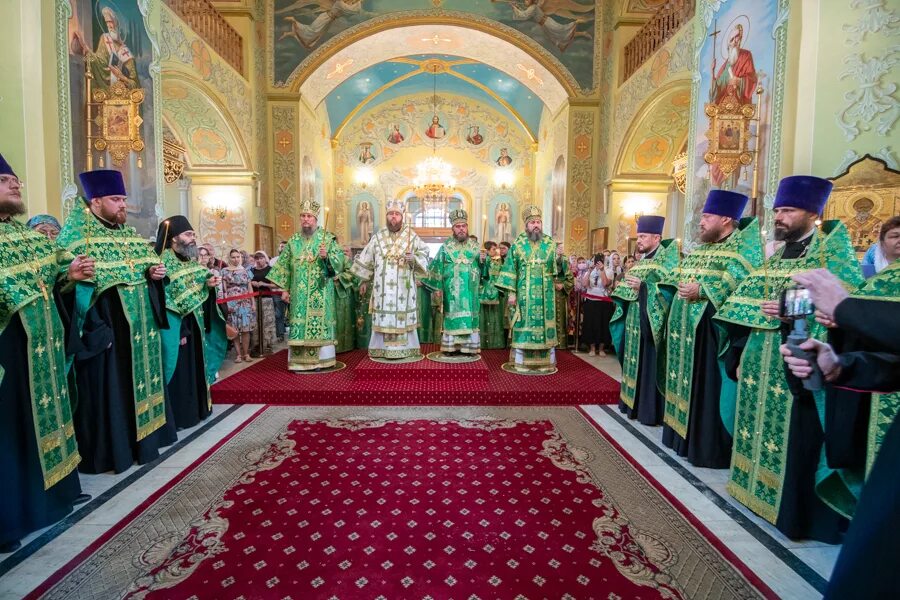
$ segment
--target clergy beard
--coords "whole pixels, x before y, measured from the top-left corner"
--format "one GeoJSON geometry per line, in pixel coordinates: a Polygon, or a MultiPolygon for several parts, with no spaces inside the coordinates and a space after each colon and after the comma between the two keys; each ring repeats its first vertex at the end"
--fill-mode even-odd
{"type": "Polygon", "coordinates": [[[301,226],[301,231],[303,236],[308,237],[312,236],[315,231],[316,227],[314,226],[301,226]]]}
{"type": "Polygon", "coordinates": [[[199,250],[195,242],[190,243],[183,245],[173,240],[173,251],[182,256],[191,260],[196,259],[199,253],[199,250]]]}
{"type": "Polygon", "coordinates": [[[20,197],[18,199],[8,198],[5,200],[0,200],[0,214],[6,214],[11,216],[15,216],[25,214],[27,210],[20,197]]]}
{"type": "Polygon", "coordinates": [[[468,240],[468,236],[469,237],[467,233],[454,233],[454,237],[456,241],[462,243],[468,240]]]}
{"type": "Polygon", "coordinates": [[[722,236],[724,232],[724,228],[717,226],[712,228],[700,231],[700,238],[701,242],[706,243],[710,243],[717,242],[722,236]]]}
{"type": "Polygon", "coordinates": [[[538,229],[535,229],[528,232],[527,234],[530,241],[537,242],[541,240],[542,236],[542,230],[538,229]]]}
{"type": "Polygon", "coordinates": [[[774,232],[774,237],[776,241],[795,242],[802,238],[809,230],[809,226],[805,221],[801,221],[789,228],[784,226],[775,225],[774,232]]]}
{"type": "Polygon", "coordinates": [[[388,222],[387,225],[388,230],[392,233],[396,233],[400,231],[402,227],[402,222],[395,224],[388,222]]]}

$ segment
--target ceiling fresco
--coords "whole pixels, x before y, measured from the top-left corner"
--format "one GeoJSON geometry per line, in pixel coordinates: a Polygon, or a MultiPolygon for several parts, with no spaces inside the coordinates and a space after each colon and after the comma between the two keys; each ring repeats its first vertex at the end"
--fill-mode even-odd
{"type": "Polygon", "coordinates": [[[436,93],[465,96],[488,105],[525,129],[531,139],[535,139],[540,126],[543,103],[535,94],[516,79],[490,66],[467,59],[444,55],[418,55],[412,57],[388,61],[374,65],[352,76],[339,85],[325,99],[332,131],[338,136],[344,124],[355,116],[377,105],[400,97],[431,92],[436,83],[436,93]],[[438,74],[433,74],[430,68],[437,64],[438,74]]]}
{"type": "Polygon", "coordinates": [[[318,106],[338,86],[351,77],[382,62],[427,55],[446,55],[458,57],[489,65],[509,77],[514,78],[545,104],[551,113],[556,113],[564,104],[577,84],[564,69],[554,72],[525,51],[509,42],[485,32],[458,26],[442,25],[418,25],[376,32],[341,48],[307,76],[298,90],[311,106],[318,106]]]}
{"type": "Polygon", "coordinates": [[[277,87],[287,86],[300,65],[331,39],[370,20],[388,16],[433,17],[436,24],[453,19],[479,19],[506,26],[509,36],[524,35],[561,63],[583,90],[593,87],[593,71],[595,4],[593,0],[405,0],[401,2],[394,0],[271,0],[273,4],[272,40],[274,53],[274,82],[277,87]]]}

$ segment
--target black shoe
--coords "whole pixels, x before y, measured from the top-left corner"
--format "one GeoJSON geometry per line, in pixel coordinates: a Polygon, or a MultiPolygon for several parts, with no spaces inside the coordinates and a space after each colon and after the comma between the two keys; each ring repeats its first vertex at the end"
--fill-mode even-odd
{"type": "Polygon", "coordinates": [[[80,493],[72,502],[73,506],[80,505],[89,502],[92,498],[90,494],[80,493]]]}
{"type": "Polygon", "coordinates": [[[16,551],[21,548],[22,545],[20,540],[13,540],[15,541],[8,542],[4,544],[0,544],[0,554],[12,553],[16,551]]]}

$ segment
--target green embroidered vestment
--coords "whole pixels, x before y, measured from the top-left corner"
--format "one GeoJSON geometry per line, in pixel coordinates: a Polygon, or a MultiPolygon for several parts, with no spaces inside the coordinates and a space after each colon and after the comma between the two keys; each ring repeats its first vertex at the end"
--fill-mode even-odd
{"type": "MultiPolygon", "coordinates": [[[[73,256],[56,247],[45,236],[12,219],[0,224],[0,334],[17,312],[28,339],[27,356],[29,372],[32,417],[45,490],[50,488],[76,469],[81,459],[75,437],[70,394],[67,385],[67,369],[64,342],[66,336],[51,292],[57,281],[64,276],[73,256]]],[[[4,374],[0,368],[0,381],[4,374]]]]}
{"type": "MultiPolygon", "coordinates": [[[[857,287],[862,280],[855,254],[845,226],[838,221],[827,221],[822,226],[823,235],[816,231],[803,256],[795,259],[782,259],[783,247],[745,279],[713,318],[717,321],[748,327],[752,330],[740,359],[740,379],[738,383],[730,481],[727,486],[729,494],[774,525],[778,517],[783,490],[788,446],[790,439],[790,422],[794,399],[789,387],[779,349],[782,342],[781,321],[763,314],[760,307],[764,300],[776,300],[783,290],[793,285],[792,275],[824,266],[850,287],[857,287]]],[[[807,318],[811,336],[824,339],[824,330],[811,316],[807,318]]],[[[821,421],[824,417],[824,393],[814,392],[821,421]]],[[[827,470],[820,466],[817,480],[827,476],[827,470]]]]}
{"type": "Polygon", "coordinates": [[[75,311],[73,325],[80,334],[86,313],[100,295],[109,289],[116,288],[130,330],[133,389],[138,442],[165,424],[164,382],[160,329],[154,318],[146,272],[152,266],[160,264],[160,258],[137,233],[134,228],[127,226],[107,228],[87,209],[78,207],[70,213],[57,239],[57,244],[73,255],[84,254],[96,260],[95,276],[91,280],[75,283],[75,311]]]}
{"type": "Polygon", "coordinates": [[[436,340],[440,340],[442,335],[467,336],[480,331],[480,286],[483,270],[480,261],[480,248],[477,243],[469,239],[462,243],[451,237],[442,244],[435,257],[430,263],[428,275],[424,280],[424,284],[434,291],[442,292],[443,330],[433,332],[436,340]]]}
{"type": "MultiPolygon", "coordinates": [[[[497,280],[497,287],[516,295],[516,305],[511,317],[512,340],[511,347],[527,352],[534,351],[539,354],[549,354],[550,349],[557,346],[559,332],[557,332],[554,282],[557,275],[558,263],[556,253],[556,242],[545,234],[539,242],[531,242],[525,233],[520,233],[512,244],[497,280]]],[[[538,357],[538,362],[543,363],[538,357]]]]}
{"type": "MultiPolygon", "coordinates": [[[[753,270],[762,264],[763,251],[758,221],[754,218],[742,219],[738,228],[724,242],[702,244],[694,249],[660,284],[669,288],[673,296],[667,324],[664,422],[683,438],[687,439],[694,368],[696,330],[710,303],[717,311],[737,287],[753,270]],[[677,285],[683,282],[700,283],[700,300],[687,300],[677,297],[677,285]]],[[[733,436],[735,389],[724,374],[724,365],[719,364],[723,376],[723,384],[720,396],[720,407],[725,427],[733,436]]],[[[727,348],[727,337],[722,334],[719,352],[720,358],[727,348]]]]}
{"type": "MultiPolygon", "coordinates": [[[[626,285],[619,283],[611,295],[616,306],[610,325],[611,332],[622,367],[622,380],[620,388],[620,400],[630,409],[634,408],[638,373],[640,367],[641,347],[640,325],[641,319],[641,308],[638,301],[639,293],[626,285]]],[[[661,242],[653,258],[640,260],[627,274],[639,278],[647,291],[647,313],[657,351],[657,369],[665,367],[665,346],[663,337],[672,291],[659,285],[679,263],[679,250],[674,240],[668,239],[661,242]]],[[[664,388],[661,375],[657,377],[659,388],[664,388]]]]}
{"type": "MultiPolygon", "coordinates": [[[[205,315],[204,304],[211,292],[206,283],[211,276],[209,269],[194,261],[183,261],[169,248],[162,253],[161,257],[166,268],[169,282],[166,288],[166,307],[168,312],[169,328],[161,331],[165,379],[168,384],[174,374],[180,346],[180,321],[185,318],[195,318],[202,338],[204,369],[207,387],[215,381],[215,374],[220,367],[226,353],[227,343],[224,320],[216,304],[213,315],[205,315]],[[209,333],[206,332],[206,319],[211,319],[209,333]]],[[[208,394],[209,405],[211,409],[211,398],[208,394]]]]}
{"type": "Polygon", "coordinates": [[[290,292],[290,309],[288,321],[290,325],[288,344],[293,358],[295,351],[315,349],[315,362],[318,361],[318,348],[336,344],[335,318],[335,283],[332,278],[341,272],[345,258],[342,250],[331,233],[327,233],[320,227],[308,239],[298,232],[291,237],[268,277],[273,283],[290,292]],[[324,242],[328,259],[319,258],[319,248],[324,242]],[[326,269],[325,260],[330,264],[332,272],[330,278],[326,269]]]}

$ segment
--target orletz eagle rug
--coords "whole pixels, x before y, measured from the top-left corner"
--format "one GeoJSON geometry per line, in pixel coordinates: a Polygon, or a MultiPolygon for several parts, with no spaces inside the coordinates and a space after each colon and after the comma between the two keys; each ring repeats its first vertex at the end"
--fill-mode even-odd
{"type": "Polygon", "coordinates": [[[641,598],[746,598],[775,597],[769,589],[637,466],[591,419],[577,408],[439,408],[268,407],[253,417],[36,590],[32,598],[321,598],[354,599],[596,598],[606,600],[641,598]]]}

